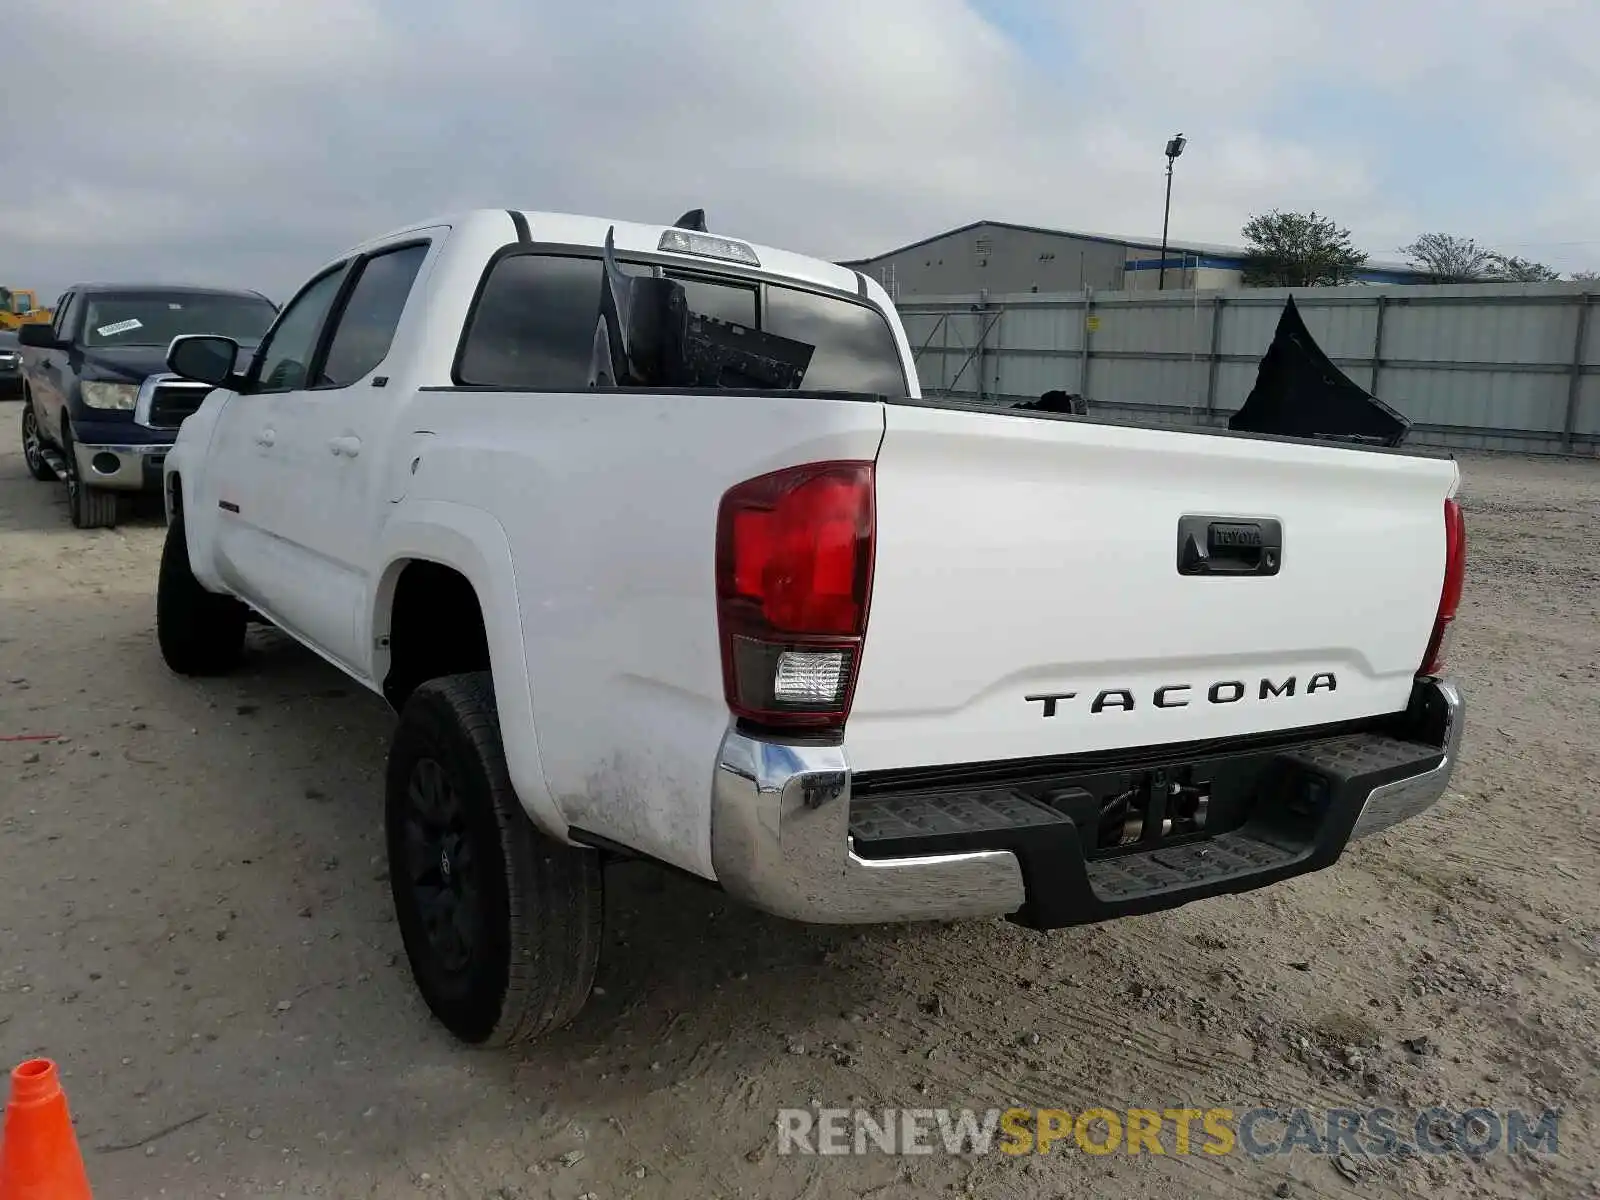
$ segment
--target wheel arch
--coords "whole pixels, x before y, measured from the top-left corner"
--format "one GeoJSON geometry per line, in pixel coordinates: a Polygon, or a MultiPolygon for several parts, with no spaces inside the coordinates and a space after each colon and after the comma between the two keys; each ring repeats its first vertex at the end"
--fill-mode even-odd
{"type": "Polygon", "coordinates": [[[378,680],[385,698],[398,714],[413,691],[427,680],[449,675],[491,670],[483,605],[470,578],[458,568],[428,558],[414,557],[396,560],[385,572],[384,590],[391,596],[384,608],[388,615],[387,631],[379,635],[378,646],[387,652],[387,664],[378,680]]]}
{"type": "MultiPolygon", "coordinates": [[[[369,616],[373,651],[372,677],[393,707],[419,682],[413,650],[395,640],[418,635],[415,604],[419,593],[445,602],[445,616],[460,619],[464,610],[460,585],[471,591],[482,633],[463,639],[471,645],[466,657],[455,659],[462,671],[487,667],[491,675],[510,777],[524,809],[542,832],[567,842],[567,825],[545,780],[534,720],[533,692],[509,539],[497,519],[481,509],[440,501],[411,502],[387,523],[380,541],[380,563],[369,616]],[[474,666],[476,652],[487,661],[474,666]]],[[[440,662],[461,650],[460,644],[440,649],[440,662]]]]}

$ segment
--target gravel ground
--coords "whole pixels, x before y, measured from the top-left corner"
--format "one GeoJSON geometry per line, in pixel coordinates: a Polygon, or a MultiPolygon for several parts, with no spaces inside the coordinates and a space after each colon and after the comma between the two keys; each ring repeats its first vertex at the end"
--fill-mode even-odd
{"type": "Polygon", "coordinates": [[[842,931],[801,927],[749,913],[695,883],[638,865],[607,874],[608,937],[596,998],[574,1026],[517,1055],[466,1052],[430,1021],[406,974],[381,859],[380,771],[391,720],[382,704],[273,631],[254,631],[248,668],[224,682],[183,682],[163,668],[152,636],[159,510],[110,531],[74,531],[59,487],[29,481],[19,453],[16,404],[0,411],[0,736],[60,734],[54,741],[0,741],[0,1051],[9,1064],[42,1053],[60,1061],[97,1196],[596,1198],[1019,1196],[1580,1196],[1600,1194],[1596,1136],[1600,849],[1600,463],[1465,458],[1469,581],[1453,657],[1470,702],[1465,755],[1452,792],[1426,816],[1350,851],[1333,869],[1258,892],[1088,929],[1039,936],[1001,922],[842,931]],[[1279,1107],[1560,1109],[1559,1152],[1362,1160],[1321,1155],[1083,1154],[1069,1139],[1048,1156],[779,1156],[774,1112],[814,1100],[831,1107],[1279,1107]]]}

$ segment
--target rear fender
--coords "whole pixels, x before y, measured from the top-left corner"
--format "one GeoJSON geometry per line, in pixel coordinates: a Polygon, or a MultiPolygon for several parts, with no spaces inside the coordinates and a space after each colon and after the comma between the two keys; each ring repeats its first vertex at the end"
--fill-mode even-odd
{"type": "Polygon", "coordinates": [[[546,782],[535,726],[533,696],[509,540],[498,519],[481,509],[444,501],[420,500],[405,503],[383,528],[378,561],[383,564],[369,614],[370,643],[374,648],[371,678],[381,681],[389,670],[388,638],[395,591],[402,571],[409,560],[427,560],[460,572],[472,585],[482,611],[500,724],[510,779],[525,810],[540,830],[559,840],[568,840],[567,826],[546,782]]]}

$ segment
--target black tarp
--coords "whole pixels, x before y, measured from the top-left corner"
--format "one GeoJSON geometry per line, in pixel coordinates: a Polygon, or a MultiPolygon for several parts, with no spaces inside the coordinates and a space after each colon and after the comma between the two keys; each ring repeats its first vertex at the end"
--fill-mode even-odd
{"type": "Polygon", "coordinates": [[[1360,442],[1394,447],[1400,445],[1410,427],[1409,420],[1349,379],[1324,353],[1306,329],[1291,295],[1286,302],[1272,342],[1259,365],[1255,385],[1241,408],[1228,421],[1229,430],[1266,434],[1360,442]]]}
{"type": "Polygon", "coordinates": [[[1081,395],[1060,390],[1052,390],[1043,393],[1039,398],[1015,403],[1012,407],[1026,410],[1086,416],[1089,410],[1087,400],[1081,395]]]}

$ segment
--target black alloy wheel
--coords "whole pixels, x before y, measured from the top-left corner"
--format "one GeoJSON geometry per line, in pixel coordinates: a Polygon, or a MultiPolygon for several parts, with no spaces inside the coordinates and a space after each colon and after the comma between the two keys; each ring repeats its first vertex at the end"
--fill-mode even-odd
{"type": "Polygon", "coordinates": [[[535,828],[510,782],[490,673],[471,672],[427,680],[405,699],[386,768],[385,828],[391,893],[412,977],[432,1013],[458,1038],[471,1045],[504,1046],[533,1039],[572,1020],[587,1001],[595,974],[603,926],[603,891],[599,855],[592,849],[556,841],[535,828]]]}
{"type": "Polygon", "coordinates": [[[429,756],[415,760],[407,787],[408,804],[404,822],[405,857],[408,883],[435,964],[444,976],[458,978],[471,966],[484,895],[468,830],[465,806],[441,764],[429,756]]]}

